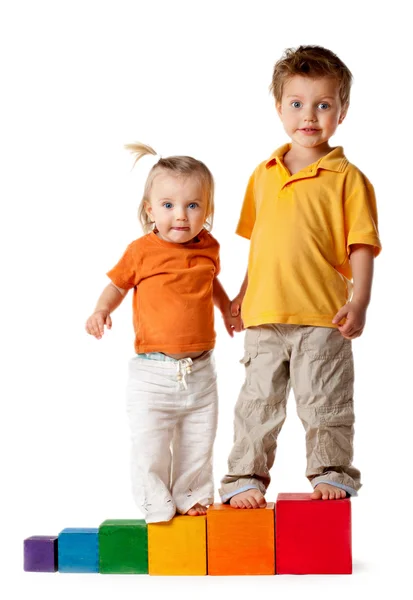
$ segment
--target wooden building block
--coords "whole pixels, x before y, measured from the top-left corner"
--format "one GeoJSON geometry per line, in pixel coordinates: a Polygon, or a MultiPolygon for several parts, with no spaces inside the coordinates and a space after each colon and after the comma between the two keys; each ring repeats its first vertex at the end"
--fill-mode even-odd
{"type": "Polygon", "coordinates": [[[99,541],[99,573],[119,573],[124,574],[128,573],[148,574],[148,551],[147,526],[145,520],[106,520],[100,525],[98,537],[99,541]]]}
{"type": "Polygon", "coordinates": [[[57,554],[58,536],[33,536],[24,540],[24,570],[30,572],[57,572],[57,554]]]}
{"type": "Polygon", "coordinates": [[[258,509],[237,509],[225,504],[212,505],[207,512],[208,575],[275,575],[275,564],[274,547],[275,543],[274,524],[274,503],[269,503],[266,508],[258,509]]]}
{"type": "Polygon", "coordinates": [[[98,528],[66,528],[60,532],[58,539],[58,570],[62,573],[98,573],[98,528]]]}
{"type": "Polygon", "coordinates": [[[207,575],[206,558],[206,516],[199,516],[193,517],[180,515],[175,517],[170,522],[148,524],[148,543],[149,575],[207,575]]]}
{"type": "Polygon", "coordinates": [[[276,503],[276,574],[352,574],[351,528],[351,505],[349,499],[331,500],[311,500],[310,494],[279,494],[276,503]]]}

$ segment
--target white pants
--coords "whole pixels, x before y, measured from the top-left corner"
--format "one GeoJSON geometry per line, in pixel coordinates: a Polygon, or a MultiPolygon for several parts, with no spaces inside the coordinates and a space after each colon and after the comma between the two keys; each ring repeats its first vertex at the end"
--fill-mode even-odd
{"type": "Polygon", "coordinates": [[[132,459],[131,463],[133,495],[147,522],[170,521],[177,511],[184,514],[197,503],[208,505],[214,502],[214,486],[212,470],[212,454],[217,425],[218,402],[214,362],[211,350],[193,361],[189,359],[176,360],[165,357],[165,361],[143,358],[138,355],[130,360],[127,393],[127,406],[132,438],[132,459]]]}

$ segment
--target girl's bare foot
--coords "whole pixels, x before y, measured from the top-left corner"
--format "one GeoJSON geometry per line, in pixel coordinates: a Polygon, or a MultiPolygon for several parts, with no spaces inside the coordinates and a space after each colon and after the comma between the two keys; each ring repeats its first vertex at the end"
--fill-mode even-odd
{"type": "Polygon", "coordinates": [[[235,495],[230,499],[230,505],[235,508],[264,508],[267,504],[264,497],[261,492],[257,489],[253,488],[235,495]]]}
{"type": "Polygon", "coordinates": [[[186,515],[193,516],[206,515],[207,513],[207,508],[201,504],[197,503],[192,507],[185,513],[186,515]]]}
{"type": "Polygon", "coordinates": [[[346,497],[346,491],[338,487],[329,484],[323,483],[319,483],[316,487],[314,491],[311,496],[312,499],[319,500],[317,499],[328,500],[341,499],[346,497]]]}

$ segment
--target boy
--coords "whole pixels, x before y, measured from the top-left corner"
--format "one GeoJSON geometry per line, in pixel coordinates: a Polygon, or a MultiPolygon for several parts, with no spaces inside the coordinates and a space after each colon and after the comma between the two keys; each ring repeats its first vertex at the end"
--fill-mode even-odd
{"type": "Polygon", "coordinates": [[[258,508],[266,505],[264,495],[268,487],[279,433],[286,416],[286,402],[292,385],[297,404],[297,411],[306,431],[307,464],[306,475],[314,489],[312,498],[325,500],[355,495],[360,487],[360,473],[353,465],[353,364],[351,340],[362,334],[371,292],[374,258],[381,250],[377,227],[377,211],[373,187],[364,175],[345,158],[342,147],[331,147],[328,142],[347,114],[352,75],[342,61],[331,51],[315,46],[301,46],[297,49],[288,49],[275,66],[271,86],[278,114],[291,141],[258,166],[249,181],[236,233],[251,240],[248,271],[239,293],[232,303],[233,316],[238,314],[242,304],[242,317],[246,330],[244,363],[247,376],[236,405],[234,445],[228,460],[229,471],[222,481],[221,499],[236,508],[258,508]]]}

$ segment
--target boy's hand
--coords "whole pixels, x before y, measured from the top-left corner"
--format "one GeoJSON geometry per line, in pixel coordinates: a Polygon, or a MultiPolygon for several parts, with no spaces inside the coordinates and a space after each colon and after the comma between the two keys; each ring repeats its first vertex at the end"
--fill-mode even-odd
{"type": "Polygon", "coordinates": [[[93,335],[97,339],[101,339],[104,333],[104,326],[108,327],[106,328],[111,329],[112,323],[109,311],[105,310],[99,310],[92,314],[88,319],[86,323],[85,328],[88,334],[93,335]]]}
{"type": "Polygon", "coordinates": [[[233,337],[234,332],[239,332],[243,330],[243,323],[240,314],[240,303],[234,304],[235,300],[229,303],[227,309],[222,314],[225,326],[230,336],[233,337]]]}
{"type": "Polygon", "coordinates": [[[333,319],[332,323],[339,323],[343,318],[347,318],[344,324],[338,326],[338,328],[343,337],[347,339],[354,339],[361,336],[366,322],[366,305],[352,301],[341,307],[333,319]]]}
{"type": "Polygon", "coordinates": [[[241,308],[243,297],[240,293],[231,301],[230,306],[230,310],[232,317],[239,317],[241,325],[241,329],[237,330],[238,331],[244,330],[244,326],[240,314],[241,316],[241,308]]]}

